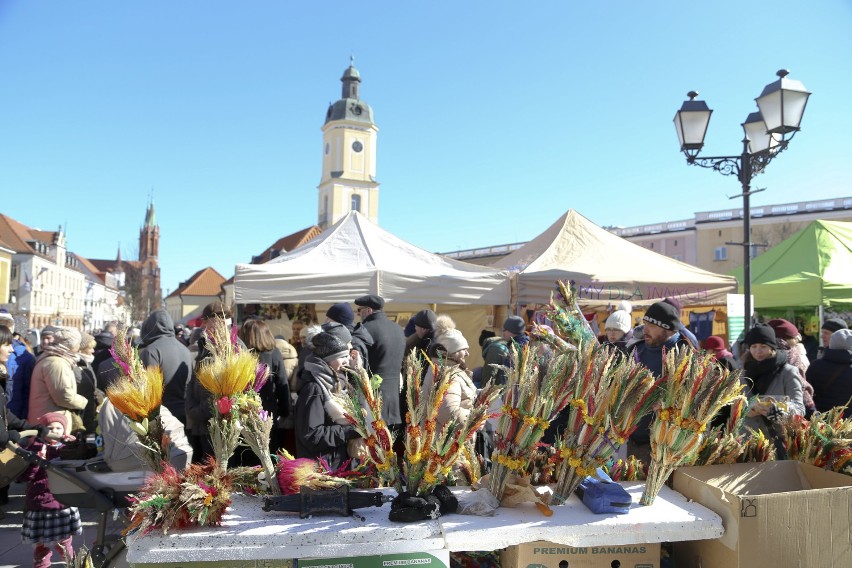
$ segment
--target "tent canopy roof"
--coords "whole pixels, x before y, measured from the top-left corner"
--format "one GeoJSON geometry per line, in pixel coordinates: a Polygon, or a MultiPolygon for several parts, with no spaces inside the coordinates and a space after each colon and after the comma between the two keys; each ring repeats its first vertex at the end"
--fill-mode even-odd
{"type": "Polygon", "coordinates": [[[358,212],[350,212],[333,226],[306,244],[261,265],[237,264],[234,290],[237,303],[342,302],[370,293],[380,295],[387,301],[423,304],[477,304],[504,305],[509,302],[510,289],[508,272],[445,258],[414,246],[382,229],[358,212]]]}
{"type": "MultiPolygon", "coordinates": [[[[839,304],[852,304],[852,223],[846,222],[816,220],[751,261],[752,289],[756,308],[785,307],[812,307],[820,305],[829,307],[839,304]]],[[[741,281],[744,275],[741,267],[731,273],[741,281]]]]}
{"type": "Polygon", "coordinates": [[[494,266],[518,272],[517,301],[522,304],[548,302],[556,280],[574,280],[578,289],[580,303],[586,305],[617,303],[623,299],[640,304],[648,304],[666,297],[678,298],[684,305],[725,304],[726,294],[736,291],[736,282],[733,277],[715,274],[657,253],[630,242],[596,225],[572,209],[563,215],[545,231],[528,243],[497,262],[494,266]]]}

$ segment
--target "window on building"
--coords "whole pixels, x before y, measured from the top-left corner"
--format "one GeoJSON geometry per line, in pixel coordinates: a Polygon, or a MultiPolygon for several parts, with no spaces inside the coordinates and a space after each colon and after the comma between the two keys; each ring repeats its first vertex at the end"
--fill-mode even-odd
{"type": "Polygon", "coordinates": [[[351,197],[351,210],[361,212],[361,196],[357,194],[353,194],[351,197]]]}
{"type": "Polygon", "coordinates": [[[714,261],[723,261],[727,260],[727,247],[725,246],[715,247],[714,256],[714,261]]]}
{"type": "Polygon", "coordinates": [[[654,245],[653,241],[650,245],[650,249],[654,250],[653,249],[655,248],[654,245]]]}
{"type": "Polygon", "coordinates": [[[676,238],[674,241],[674,246],[677,246],[678,244],[678,242],[676,238]]]}

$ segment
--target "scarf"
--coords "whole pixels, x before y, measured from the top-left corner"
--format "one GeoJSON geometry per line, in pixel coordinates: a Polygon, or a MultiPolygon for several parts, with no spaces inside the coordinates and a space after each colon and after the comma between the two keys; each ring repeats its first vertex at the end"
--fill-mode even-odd
{"type": "Polygon", "coordinates": [[[304,369],[309,372],[314,379],[314,381],[320,388],[323,394],[323,406],[326,414],[335,424],[342,425],[347,425],[351,424],[345,417],[344,411],[340,404],[333,398],[332,393],[338,393],[345,389],[345,381],[339,378],[325,361],[315,356],[312,356],[305,362],[304,369]]]}
{"type": "Polygon", "coordinates": [[[43,352],[38,359],[41,359],[52,356],[61,357],[73,365],[76,364],[78,353],[72,351],[63,345],[54,343],[46,345],[43,349],[43,352]]]}
{"type": "Polygon", "coordinates": [[[745,363],[744,368],[746,376],[753,381],[753,395],[761,395],[766,394],[766,391],[774,378],[777,372],[786,362],[787,358],[786,353],[782,350],[778,350],[777,354],[774,358],[770,357],[762,361],[752,359],[745,363]]]}

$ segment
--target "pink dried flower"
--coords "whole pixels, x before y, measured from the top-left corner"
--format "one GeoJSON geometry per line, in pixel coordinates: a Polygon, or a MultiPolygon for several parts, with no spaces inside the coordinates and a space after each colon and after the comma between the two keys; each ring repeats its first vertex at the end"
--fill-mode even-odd
{"type": "Polygon", "coordinates": [[[233,401],[228,397],[222,397],[217,400],[217,407],[221,415],[226,416],[230,413],[233,407],[233,401]]]}

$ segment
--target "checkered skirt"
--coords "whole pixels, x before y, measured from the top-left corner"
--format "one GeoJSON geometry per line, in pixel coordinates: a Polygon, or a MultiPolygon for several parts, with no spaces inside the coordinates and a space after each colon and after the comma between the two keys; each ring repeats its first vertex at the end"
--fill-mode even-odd
{"type": "Polygon", "coordinates": [[[82,524],[79,512],[75,506],[59,510],[37,511],[25,511],[22,529],[23,541],[27,543],[38,543],[47,544],[60,541],[72,535],[82,533],[82,524]]]}

